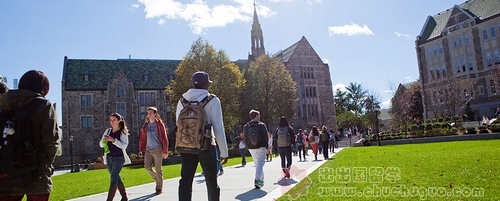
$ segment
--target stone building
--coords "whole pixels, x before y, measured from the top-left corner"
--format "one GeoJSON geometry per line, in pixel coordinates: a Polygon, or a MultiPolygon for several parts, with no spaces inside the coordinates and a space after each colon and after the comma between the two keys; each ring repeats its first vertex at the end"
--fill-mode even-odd
{"type": "MultiPolygon", "coordinates": [[[[296,104],[295,116],[289,122],[296,130],[300,128],[309,130],[313,126],[320,126],[325,125],[329,128],[336,130],[337,123],[336,118],[334,102],[332,83],[328,64],[325,64],[304,36],[299,41],[287,48],[279,51],[271,56],[280,58],[296,83],[298,101],[296,104]]],[[[254,14],[251,33],[251,53],[248,57],[247,68],[252,60],[266,53],[265,52],[263,32],[254,6],[254,14]]]]}
{"type": "Polygon", "coordinates": [[[500,106],[499,95],[498,70],[500,66],[500,0],[470,0],[427,18],[421,32],[415,41],[424,108],[424,119],[430,119],[441,116],[453,115],[453,111],[443,109],[445,105],[451,102],[454,97],[446,98],[440,98],[442,94],[451,94],[457,91],[462,101],[456,109],[463,112],[468,102],[477,119],[484,115],[492,117],[494,108],[500,106]],[[440,90],[440,85],[453,80],[462,80],[470,81],[472,87],[461,88],[457,85],[451,89],[440,90]]]}
{"type": "Polygon", "coordinates": [[[170,139],[175,125],[171,106],[166,105],[165,87],[174,79],[174,71],[181,60],[137,60],[133,59],[101,60],[69,59],[65,56],[62,81],[62,108],[63,156],[56,159],[56,166],[63,164],[70,164],[70,147],[72,147],[74,162],[81,162],[88,159],[93,161],[103,153],[98,143],[105,129],[110,127],[109,114],[116,112],[124,116],[130,134],[129,139],[128,153],[138,153],[139,134],[140,129],[145,120],[148,107],[152,106],[157,107],[162,118],[167,125],[170,139]],[[73,136],[73,143],[69,141],[69,136],[73,136]]]}

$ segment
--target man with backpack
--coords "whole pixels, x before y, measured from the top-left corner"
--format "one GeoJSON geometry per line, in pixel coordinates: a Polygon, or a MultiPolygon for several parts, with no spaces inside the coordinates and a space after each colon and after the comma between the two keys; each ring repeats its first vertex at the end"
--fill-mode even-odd
{"type": "Polygon", "coordinates": [[[260,189],[264,184],[264,174],[263,167],[265,163],[266,154],[268,145],[268,131],[266,125],[260,121],[260,112],[256,110],[251,110],[249,114],[251,121],[244,125],[243,131],[247,148],[248,148],[251,155],[255,164],[256,170],[254,184],[255,188],[260,189]]]}
{"type": "Polygon", "coordinates": [[[329,156],[328,146],[329,144],[330,134],[328,132],[327,127],[323,125],[323,129],[321,134],[320,137],[320,141],[321,145],[323,148],[323,152],[324,160],[328,160],[329,156]]]}
{"type": "Polygon", "coordinates": [[[50,193],[52,190],[52,182],[51,178],[54,168],[53,164],[58,148],[59,139],[57,119],[57,114],[54,106],[45,97],[49,91],[49,80],[43,72],[36,70],[32,70],[27,72],[20,78],[18,90],[11,90],[5,93],[0,103],[0,122],[3,127],[6,120],[10,121],[14,115],[16,120],[12,120],[14,129],[8,128],[6,129],[8,136],[4,135],[1,142],[2,146],[0,150],[0,200],[22,200],[26,193],[27,201],[34,200],[49,200],[50,193]],[[9,140],[13,138],[23,138],[20,141],[9,140]],[[18,147],[13,153],[8,151],[14,147],[18,147]],[[19,166],[12,164],[22,164],[19,166]]]}
{"type": "Polygon", "coordinates": [[[227,163],[228,152],[223,123],[222,110],[220,100],[215,96],[209,93],[208,89],[211,82],[209,76],[206,72],[199,71],[192,75],[192,88],[182,95],[183,98],[178,102],[176,109],[177,130],[176,133],[176,150],[181,153],[182,160],[181,169],[181,178],[179,182],[178,195],[179,201],[190,201],[192,198],[192,185],[194,176],[199,162],[203,171],[207,188],[209,201],[213,201],[220,200],[220,189],[217,182],[217,164],[215,140],[217,140],[220,150],[222,164],[227,163]],[[193,117],[199,113],[203,118],[193,119],[197,121],[191,121],[190,116],[193,117]],[[183,122],[192,122],[189,124],[183,124],[183,122]],[[202,139],[192,141],[189,139],[202,139]],[[196,126],[196,129],[189,126],[196,126]],[[188,133],[193,130],[195,133],[188,133]],[[200,108],[202,109],[200,114],[200,108]]]}
{"type": "Polygon", "coordinates": [[[305,149],[306,143],[306,138],[303,130],[301,129],[299,129],[296,139],[296,143],[298,151],[299,159],[301,162],[302,160],[302,154],[305,161],[306,159],[306,147],[305,149]]]}
{"type": "Polygon", "coordinates": [[[275,131],[274,138],[276,138],[278,149],[281,159],[281,164],[282,170],[285,175],[285,178],[290,178],[290,170],[292,163],[292,159],[291,146],[295,144],[295,138],[293,130],[289,125],[287,119],[284,117],[282,117],[279,122],[279,126],[275,131]],[[286,167],[285,164],[285,159],[286,161],[286,167]]]}

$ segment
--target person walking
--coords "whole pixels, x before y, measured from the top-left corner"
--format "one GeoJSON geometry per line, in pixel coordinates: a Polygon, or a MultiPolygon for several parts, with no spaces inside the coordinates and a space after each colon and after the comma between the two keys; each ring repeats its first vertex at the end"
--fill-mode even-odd
{"type": "MultiPolygon", "coordinates": [[[[221,164],[225,164],[227,162],[228,152],[223,122],[221,104],[219,99],[214,95],[212,99],[206,103],[204,110],[206,114],[208,123],[212,125],[211,132],[211,144],[209,150],[202,150],[197,154],[181,153],[182,160],[181,167],[181,178],[179,182],[178,193],[178,199],[181,201],[188,201],[192,200],[192,182],[199,162],[201,166],[207,187],[208,201],[215,201],[220,200],[220,190],[217,179],[217,163],[215,142],[216,140],[219,144],[221,160],[221,164]]],[[[211,95],[208,91],[211,82],[209,76],[206,72],[198,71],[192,75],[192,88],[182,95],[183,98],[189,102],[194,101],[200,102],[205,98],[211,95]]],[[[176,109],[176,119],[178,119],[180,113],[184,107],[181,99],[178,103],[176,109]]]]}
{"type": "Polygon", "coordinates": [[[104,165],[105,163],[110,174],[110,184],[108,194],[107,201],[111,201],[114,197],[117,189],[122,197],[121,201],[126,201],[128,200],[124,185],[121,179],[120,173],[124,165],[130,164],[131,160],[126,152],[126,149],[129,143],[128,135],[129,135],[127,127],[124,119],[119,113],[114,113],[110,115],[109,119],[111,126],[111,128],[106,129],[102,136],[99,144],[101,148],[104,148],[104,165]]]}
{"type": "Polygon", "coordinates": [[[312,148],[315,159],[316,161],[317,159],[318,150],[319,140],[319,132],[315,125],[313,127],[310,133],[309,134],[309,142],[312,148]]]}
{"type": "Polygon", "coordinates": [[[298,151],[299,161],[302,161],[302,155],[304,159],[305,162],[306,158],[306,151],[305,146],[306,142],[306,138],[302,130],[303,129],[299,129],[298,133],[296,137],[296,144],[298,151]]]}
{"type": "Polygon", "coordinates": [[[332,153],[335,153],[334,148],[335,150],[335,137],[336,135],[334,131],[332,130],[334,129],[330,129],[329,132],[329,148],[332,153]]]}
{"type": "Polygon", "coordinates": [[[246,157],[247,149],[244,138],[244,134],[242,133],[241,133],[236,137],[234,139],[238,144],[240,154],[242,158],[241,161],[242,166],[245,166],[246,164],[246,157]]]}
{"type": "Polygon", "coordinates": [[[160,116],[156,107],[149,107],[147,111],[147,116],[146,120],[143,125],[141,130],[139,144],[139,157],[144,157],[144,166],[146,170],[151,176],[156,183],[155,190],[155,195],[162,194],[163,184],[162,159],[166,159],[168,156],[168,140],[166,132],[165,126],[160,116]],[[155,171],[152,167],[154,163],[155,171]]]}
{"type": "Polygon", "coordinates": [[[322,151],[324,158],[324,160],[328,160],[329,158],[329,152],[328,148],[330,136],[330,134],[329,134],[326,126],[322,126],[323,129],[320,135],[320,142],[323,148],[323,151],[322,151]]]}
{"type": "Polygon", "coordinates": [[[266,161],[272,161],[273,157],[274,143],[273,144],[274,140],[274,139],[271,133],[268,133],[268,144],[266,156],[266,161]]]}
{"type": "Polygon", "coordinates": [[[52,178],[52,172],[54,169],[54,163],[60,140],[57,113],[53,104],[45,98],[49,91],[50,86],[48,78],[43,72],[36,70],[30,70],[19,79],[18,90],[9,90],[7,93],[7,85],[3,85],[2,92],[6,92],[2,97],[0,101],[0,111],[19,110],[30,106],[31,101],[41,100],[39,105],[28,118],[31,123],[31,127],[33,131],[34,139],[32,142],[37,149],[36,156],[38,159],[36,166],[39,168],[33,173],[34,177],[33,181],[23,184],[18,184],[0,185],[0,200],[4,200],[21,201],[25,194],[28,201],[36,200],[37,201],[47,201],[53,188],[52,178]]]}
{"type": "Polygon", "coordinates": [[[290,127],[286,118],[287,117],[282,117],[279,122],[279,126],[275,131],[274,138],[276,138],[278,149],[280,155],[281,161],[281,166],[282,170],[285,175],[285,178],[290,178],[290,170],[292,163],[292,153],[291,146],[295,144],[295,135],[292,128],[290,127]]]}
{"type": "Polygon", "coordinates": [[[251,110],[249,113],[251,120],[243,128],[245,139],[246,144],[252,157],[255,164],[256,169],[254,183],[255,188],[260,189],[264,184],[264,174],[263,167],[265,163],[266,152],[268,147],[268,140],[269,140],[267,127],[264,123],[260,122],[260,112],[256,110],[251,110]]]}

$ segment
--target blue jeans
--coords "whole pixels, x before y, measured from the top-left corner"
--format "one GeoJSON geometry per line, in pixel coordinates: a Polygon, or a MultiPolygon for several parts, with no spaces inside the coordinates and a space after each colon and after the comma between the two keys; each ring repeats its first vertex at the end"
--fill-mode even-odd
{"type": "Polygon", "coordinates": [[[181,153],[182,160],[181,173],[181,178],[179,182],[178,195],[179,201],[191,201],[192,197],[192,185],[195,173],[199,162],[201,165],[205,179],[206,187],[207,185],[208,199],[210,201],[218,201],[220,198],[220,189],[217,183],[217,166],[216,149],[213,145],[210,150],[202,151],[198,154],[185,154],[181,153]]]}
{"type": "Polygon", "coordinates": [[[245,148],[241,149],[239,149],[241,157],[242,157],[242,165],[246,165],[246,157],[247,149],[245,148]]]}
{"type": "Polygon", "coordinates": [[[122,183],[121,178],[119,174],[121,171],[123,167],[124,163],[124,157],[115,157],[107,156],[107,167],[108,171],[110,174],[110,185],[117,185],[122,183]]]}
{"type": "Polygon", "coordinates": [[[284,168],[290,168],[292,164],[292,158],[291,147],[289,146],[287,147],[279,147],[279,152],[281,159],[281,167],[284,168]],[[285,167],[285,162],[286,162],[286,166],[285,167]],[[285,160],[286,158],[286,161],[285,160]]]}

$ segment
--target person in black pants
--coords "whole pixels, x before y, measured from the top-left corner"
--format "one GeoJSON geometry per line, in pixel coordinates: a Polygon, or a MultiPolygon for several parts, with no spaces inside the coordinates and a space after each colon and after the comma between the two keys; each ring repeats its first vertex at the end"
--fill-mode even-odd
{"type": "Polygon", "coordinates": [[[326,126],[323,126],[323,130],[320,136],[320,141],[321,145],[323,148],[323,153],[322,151],[325,160],[328,160],[329,158],[328,151],[328,147],[330,135],[329,134],[326,126]]]}
{"type": "Polygon", "coordinates": [[[296,136],[296,145],[298,150],[299,160],[302,161],[302,155],[305,161],[306,159],[306,151],[305,146],[306,138],[302,130],[303,129],[299,129],[298,134],[296,136]]]}

